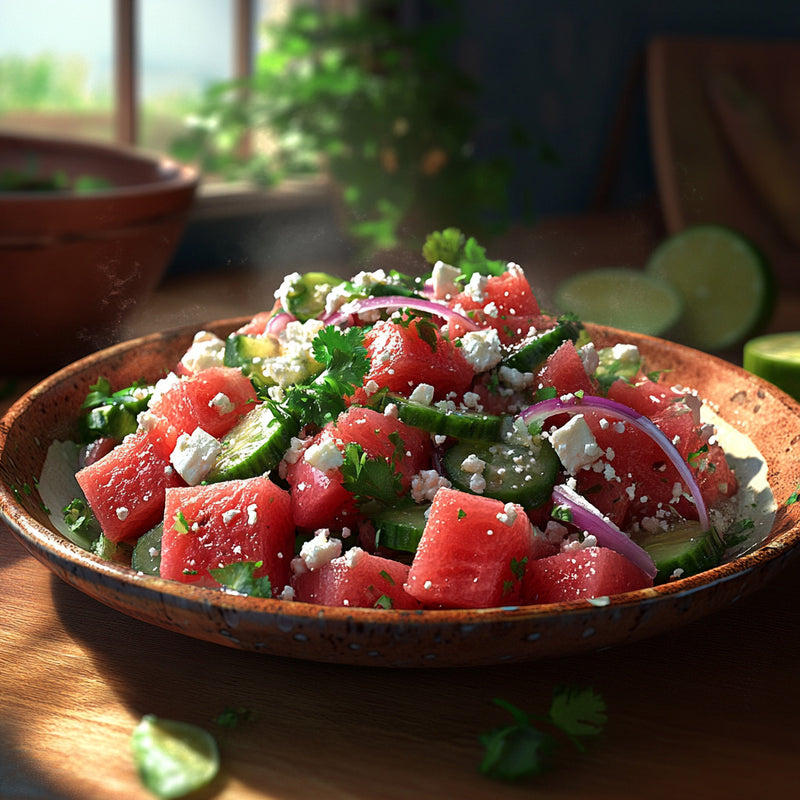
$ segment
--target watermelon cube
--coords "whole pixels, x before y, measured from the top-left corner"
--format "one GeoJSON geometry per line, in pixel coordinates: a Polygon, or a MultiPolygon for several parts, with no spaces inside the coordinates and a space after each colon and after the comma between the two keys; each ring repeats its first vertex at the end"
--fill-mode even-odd
{"type": "Polygon", "coordinates": [[[295,600],[333,606],[339,606],[414,609],[421,607],[421,603],[403,589],[410,567],[399,562],[368,553],[360,548],[354,546],[344,555],[333,559],[316,569],[301,572],[293,576],[292,584],[295,591],[295,600]]]}
{"type": "Polygon", "coordinates": [[[564,551],[529,563],[523,579],[522,593],[524,602],[530,604],[553,603],[580,599],[584,600],[647,588],[653,585],[653,581],[637,566],[624,556],[611,549],[597,546],[564,551]]]}
{"type": "Polygon", "coordinates": [[[253,573],[257,577],[268,576],[274,593],[279,594],[290,581],[290,563],[294,553],[294,525],[289,494],[264,475],[253,478],[196,486],[171,489],[166,491],[160,573],[164,578],[207,586],[219,586],[209,570],[240,562],[263,562],[261,567],[253,573]]]}
{"type": "Polygon", "coordinates": [[[428,607],[479,608],[520,603],[522,576],[531,563],[547,550],[521,506],[448,488],[440,488],[435,495],[424,531],[409,572],[405,590],[428,607]]]}
{"type": "Polygon", "coordinates": [[[128,436],[108,453],[77,472],[76,478],[106,537],[113,542],[133,541],[161,521],[167,488],[182,486],[184,482],[155,444],[149,435],[141,431],[128,436]]]}

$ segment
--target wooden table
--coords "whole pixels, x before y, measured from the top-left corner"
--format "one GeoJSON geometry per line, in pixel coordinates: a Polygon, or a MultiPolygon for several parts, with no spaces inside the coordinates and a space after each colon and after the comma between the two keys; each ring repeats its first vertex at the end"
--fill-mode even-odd
{"type": "MultiPolygon", "coordinates": [[[[794,795],[797,786],[800,698],[796,685],[800,651],[800,562],[795,561],[769,585],[726,610],[659,637],[582,656],[484,668],[400,671],[315,664],[240,652],[177,635],[128,618],[92,600],[55,578],[0,526],[0,698],[0,798],[147,798],[131,764],[130,737],[134,725],[147,712],[200,724],[216,734],[224,766],[219,780],[205,796],[223,798],[379,800],[398,798],[610,798],[768,798],[794,795]],[[551,774],[520,786],[497,783],[477,773],[483,750],[478,735],[510,719],[492,700],[501,697],[531,713],[545,713],[553,690],[559,683],[596,689],[607,701],[609,720],[604,734],[582,755],[563,745],[551,774]],[[231,730],[214,722],[226,708],[246,708],[250,718],[231,730]]],[[[130,324],[129,333],[252,311],[266,304],[250,290],[266,287],[266,277],[215,275],[167,283],[130,324]]],[[[797,299],[784,297],[774,324],[783,328],[796,319],[797,299]]]]}

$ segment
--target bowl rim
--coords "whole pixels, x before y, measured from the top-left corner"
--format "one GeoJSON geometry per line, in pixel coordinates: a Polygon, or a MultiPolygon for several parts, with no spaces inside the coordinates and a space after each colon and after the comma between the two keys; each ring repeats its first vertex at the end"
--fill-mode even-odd
{"type": "MultiPolygon", "coordinates": [[[[86,568],[101,576],[121,582],[134,589],[195,603],[209,604],[242,612],[269,613],[311,620],[323,618],[369,625],[414,621],[414,625],[437,626],[449,621],[463,623],[465,615],[484,622],[502,622],[510,618],[534,620],[565,614],[585,613],[587,605],[614,609],[634,606],[668,597],[680,597],[744,575],[759,567],[800,549],[800,524],[772,536],[753,550],[709,570],[652,587],[619,594],[593,601],[580,599],[567,602],[471,609],[381,609],[328,606],[275,598],[256,598],[142,574],[128,567],[105,560],[75,545],[60,534],[30,517],[3,479],[0,483],[0,517],[31,552],[43,550],[54,554],[72,569],[86,568]]],[[[251,317],[235,317],[198,325],[192,324],[150,334],[115,344],[70,364],[41,381],[16,400],[0,421],[0,461],[5,453],[7,434],[17,419],[42,396],[71,375],[97,362],[144,345],[191,336],[199,330],[234,329],[251,317]]],[[[772,385],[734,365],[702,352],[703,357],[720,361],[729,369],[742,372],[757,386],[776,395],[800,418],[800,404],[772,385]]],[[[590,332],[632,335],[606,326],[588,325],[590,332]]],[[[690,348],[641,334],[635,334],[635,338],[656,341],[685,351],[690,348]]]]}
{"type": "Polygon", "coordinates": [[[95,199],[106,199],[112,197],[133,196],[196,188],[200,181],[200,172],[195,166],[180,162],[169,156],[128,145],[82,138],[11,132],[0,132],[0,147],[5,142],[34,147],[38,146],[83,153],[88,157],[99,153],[109,157],[150,166],[158,170],[159,176],[156,180],[97,189],[84,193],[76,193],[69,190],[35,191],[0,190],[0,202],[9,201],[27,203],[69,199],[76,202],[86,202],[95,199]]]}

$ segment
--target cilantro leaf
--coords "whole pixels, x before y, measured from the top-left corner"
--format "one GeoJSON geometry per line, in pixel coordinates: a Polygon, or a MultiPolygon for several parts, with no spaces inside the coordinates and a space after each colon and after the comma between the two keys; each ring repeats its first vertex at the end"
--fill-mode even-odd
{"type": "Polygon", "coordinates": [[[551,733],[536,726],[534,722],[547,724],[564,734],[582,753],[585,749],[578,737],[585,736],[596,736],[601,732],[606,721],[606,707],[602,697],[591,689],[580,689],[558,686],[554,692],[548,716],[533,718],[507,701],[496,697],[494,703],[508,711],[513,718],[515,724],[491,730],[478,737],[485,749],[483,760],[479,767],[480,772],[492,778],[510,781],[543,774],[552,766],[553,756],[560,741],[551,733]]]}
{"type": "Polygon", "coordinates": [[[440,260],[445,263],[460,269],[463,277],[467,280],[475,273],[486,275],[502,275],[506,270],[507,262],[500,260],[491,260],[486,257],[485,249],[472,237],[467,238],[458,228],[449,228],[429,234],[423,246],[423,256],[429,263],[434,264],[440,260]]]}
{"type": "Polygon", "coordinates": [[[144,382],[136,382],[130,386],[112,393],[110,382],[102,376],[90,388],[89,392],[83,402],[82,409],[86,412],[79,421],[80,431],[83,441],[90,442],[101,437],[109,437],[120,440],[137,429],[137,415],[146,409],[152,394],[152,388],[144,382]]]}
{"type": "Polygon", "coordinates": [[[480,736],[480,740],[485,748],[485,754],[479,768],[481,773],[497,779],[509,781],[544,774],[551,766],[551,759],[557,743],[553,737],[529,725],[514,725],[492,730],[480,736]]]}
{"type": "Polygon", "coordinates": [[[238,593],[256,597],[272,597],[272,591],[271,583],[268,576],[256,577],[254,573],[264,565],[262,561],[244,561],[228,564],[223,567],[208,569],[214,579],[225,587],[238,593]]]}
{"type": "Polygon", "coordinates": [[[333,420],[346,408],[345,397],[352,395],[357,387],[361,385],[370,367],[369,355],[363,343],[363,330],[355,327],[341,330],[333,326],[328,326],[319,331],[312,343],[313,356],[323,366],[323,370],[309,383],[295,385],[288,390],[286,396],[286,408],[305,423],[312,423],[321,426],[333,420]]]}
{"type": "Polygon", "coordinates": [[[580,689],[570,687],[560,686],[554,692],[549,715],[552,722],[559,728],[571,737],[584,736],[595,736],[601,733],[607,720],[606,711],[606,705],[602,697],[590,688],[580,689]]]}
{"type": "Polygon", "coordinates": [[[395,504],[402,491],[401,476],[395,471],[394,458],[391,463],[381,458],[371,458],[358,443],[350,442],[345,445],[344,462],[341,467],[344,487],[353,493],[358,504],[374,500],[387,505],[395,504]]]}

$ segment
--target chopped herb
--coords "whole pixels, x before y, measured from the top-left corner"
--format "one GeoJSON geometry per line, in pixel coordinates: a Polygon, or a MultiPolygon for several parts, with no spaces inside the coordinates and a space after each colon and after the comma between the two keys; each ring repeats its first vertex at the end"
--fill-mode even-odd
{"type": "Polygon", "coordinates": [[[333,326],[328,326],[319,331],[312,343],[313,356],[324,368],[310,383],[293,385],[286,393],[285,408],[291,413],[308,423],[323,425],[335,419],[346,407],[345,398],[353,394],[357,386],[361,385],[370,365],[369,356],[363,342],[363,329],[353,327],[343,331],[333,326]]]}
{"type": "Polygon", "coordinates": [[[255,597],[272,597],[272,589],[270,580],[268,576],[256,577],[254,573],[263,566],[263,561],[244,561],[228,564],[222,567],[210,569],[210,574],[215,580],[226,588],[244,595],[255,597]]]}
{"type": "Polygon", "coordinates": [[[607,719],[605,702],[599,694],[590,689],[580,689],[561,686],[555,689],[547,716],[532,717],[505,700],[495,699],[495,704],[507,710],[513,717],[513,724],[492,730],[479,736],[486,751],[479,770],[487,776],[502,780],[512,781],[542,774],[552,767],[552,757],[560,742],[554,734],[560,732],[568,738],[580,752],[585,752],[584,738],[597,736],[602,732],[607,719]],[[552,733],[538,729],[533,722],[544,723],[556,730],[552,733]]]}
{"type": "Polygon", "coordinates": [[[800,482],[798,484],[793,492],[785,502],[785,505],[791,505],[797,502],[800,497],[800,482]]]}
{"type": "Polygon", "coordinates": [[[375,601],[374,606],[376,608],[390,609],[394,605],[392,600],[388,595],[383,594],[375,601]]]}
{"type": "Polygon", "coordinates": [[[501,260],[491,260],[487,258],[485,250],[474,237],[467,238],[458,228],[448,228],[441,231],[434,232],[428,235],[423,246],[423,255],[428,263],[433,264],[440,260],[449,265],[459,268],[465,280],[469,280],[473,274],[492,275],[502,275],[507,267],[507,261],[501,260]]]}
{"type": "Polygon", "coordinates": [[[107,437],[120,440],[137,429],[137,416],[147,408],[152,394],[152,387],[142,381],[133,384],[116,392],[112,392],[110,382],[101,376],[96,383],[92,385],[81,407],[86,413],[80,420],[80,432],[84,441],[90,442],[102,437],[107,437]]]}
{"type": "Polygon", "coordinates": [[[102,533],[101,528],[91,509],[83,498],[75,498],[66,506],[62,509],[63,519],[69,530],[68,538],[74,543],[90,551],[102,533]]]}
{"type": "Polygon", "coordinates": [[[385,570],[381,570],[379,573],[381,577],[382,577],[391,585],[395,585],[395,582],[391,575],[385,570]]]}
{"type": "Polygon", "coordinates": [[[227,707],[216,717],[215,723],[220,727],[233,728],[237,727],[240,722],[248,721],[253,718],[253,714],[248,709],[240,707],[237,708],[227,707]]]}
{"type": "Polygon", "coordinates": [[[381,458],[371,458],[358,443],[350,442],[345,445],[344,462],[341,467],[344,487],[354,494],[357,503],[361,504],[374,500],[386,505],[395,504],[402,493],[401,477],[394,467],[394,458],[391,463],[381,458]]]}
{"type": "Polygon", "coordinates": [[[519,560],[512,557],[510,567],[512,573],[519,581],[523,578],[528,560],[528,556],[526,556],[519,560]]]}
{"type": "Polygon", "coordinates": [[[458,509],[457,517],[459,520],[464,518],[466,516],[466,512],[462,509],[458,509]]]}
{"type": "Polygon", "coordinates": [[[557,505],[552,509],[551,518],[565,522],[572,522],[573,518],[572,510],[567,506],[557,505]]]}

